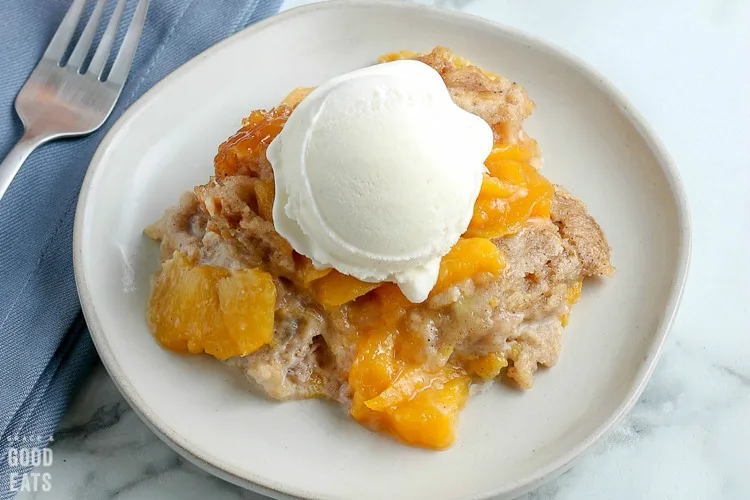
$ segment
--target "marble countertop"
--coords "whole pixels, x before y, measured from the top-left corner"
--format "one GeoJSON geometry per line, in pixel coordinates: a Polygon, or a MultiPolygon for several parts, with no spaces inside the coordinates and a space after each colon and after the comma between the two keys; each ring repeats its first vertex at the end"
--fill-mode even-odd
{"type": "MultiPolygon", "coordinates": [[[[642,398],[619,428],[562,477],[525,496],[525,500],[612,499],[722,499],[743,500],[750,497],[750,311],[747,301],[750,278],[750,228],[739,223],[750,213],[750,100],[750,3],[743,0],[633,0],[626,2],[611,0],[436,0],[428,3],[461,10],[525,30],[566,48],[597,68],[625,93],[658,132],[676,162],[686,186],[694,231],[692,265],[682,306],[662,358],[642,398]]],[[[102,367],[97,366],[55,436],[53,474],[54,487],[51,493],[21,494],[18,498],[50,496],[60,500],[113,499],[265,499],[204,473],[174,453],[144,426],[120,395],[102,367]]],[[[309,2],[302,0],[286,0],[284,9],[309,2]]]]}

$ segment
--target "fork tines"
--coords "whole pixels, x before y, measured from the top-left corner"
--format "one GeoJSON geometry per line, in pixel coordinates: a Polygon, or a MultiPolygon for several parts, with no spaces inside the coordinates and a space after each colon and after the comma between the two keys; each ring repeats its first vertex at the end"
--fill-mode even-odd
{"type": "MultiPolygon", "coordinates": [[[[128,29],[108,76],[106,80],[118,85],[123,85],[131,65],[145,20],[149,0],[139,0],[128,29]]],[[[74,0],[46,50],[43,57],[51,60],[61,67],[63,57],[70,44],[83,12],[87,0],[74,0]]],[[[85,74],[101,79],[103,72],[112,49],[127,0],[119,0],[85,74]]],[[[98,0],[65,66],[83,74],[83,64],[89,52],[100,22],[105,5],[108,0],[98,0]]]]}

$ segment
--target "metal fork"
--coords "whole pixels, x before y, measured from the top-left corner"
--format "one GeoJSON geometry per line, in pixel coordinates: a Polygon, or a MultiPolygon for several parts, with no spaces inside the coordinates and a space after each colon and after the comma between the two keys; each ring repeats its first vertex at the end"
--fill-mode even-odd
{"type": "Polygon", "coordinates": [[[139,0],[127,32],[106,80],[102,80],[102,75],[116,37],[122,14],[127,0],[119,0],[98,46],[85,73],[82,66],[89,52],[107,0],[98,0],[87,23],[66,64],[62,66],[62,59],[70,43],[83,11],[86,0],[74,0],[38,64],[16,98],[15,108],[24,126],[24,134],[0,165],[0,199],[2,198],[22,164],[33,150],[46,142],[63,137],[86,135],[98,129],[106,121],[118,99],[128,75],[146,17],[149,0],[139,0]]]}

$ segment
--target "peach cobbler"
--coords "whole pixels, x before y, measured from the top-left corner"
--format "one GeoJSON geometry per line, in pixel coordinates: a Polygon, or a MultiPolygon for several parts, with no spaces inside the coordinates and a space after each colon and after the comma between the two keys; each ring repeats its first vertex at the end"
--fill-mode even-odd
{"type": "Polygon", "coordinates": [[[161,268],[154,277],[147,318],[155,338],[167,349],[182,352],[207,353],[243,371],[254,385],[273,399],[324,398],[341,404],[358,423],[412,445],[442,450],[454,442],[457,416],[469,397],[472,384],[495,379],[507,381],[522,389],[530,389],[537,366],[554,366],[560,354],[562,331],[586,277],[613,274],[609,246],[600,228],[581,202],[540,174],[540,148],[521,128],[535,104],[520,85],[502,76],[488,73],[440,46],[427,54],[400,52],[382,56],[378,65],[332,80],[319,88],[296,88],[274,109],[252,111],[235,134],[218,147],[212,179],[185,195],[145,232],[161,244],[161,268]],[[363,105],[357,104],[366,83],[372,89],[363,105]],[[425,141],[417,148],[408,142],[425,141]],[[462,148],[448,146],[454,139],[462,148]]]}

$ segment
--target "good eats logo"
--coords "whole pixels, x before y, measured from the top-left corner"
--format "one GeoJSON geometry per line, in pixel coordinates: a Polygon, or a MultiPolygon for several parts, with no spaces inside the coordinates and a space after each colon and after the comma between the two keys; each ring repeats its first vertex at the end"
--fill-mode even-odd
{"type": "Polygon", "coordinates": [[[8,487],[10,492],[35,492],[39,491],[48,492],[52,490],[52,474],[43,470],[53,464],[53,450],[47,446],[52,441],[52,437],[32,436],[16,436],[7,438],[10,444],[6,457],[8,467],[10,471],[8,478],[8,487]],[[29,467],[36,468],[26,472],[29,467]]]}

